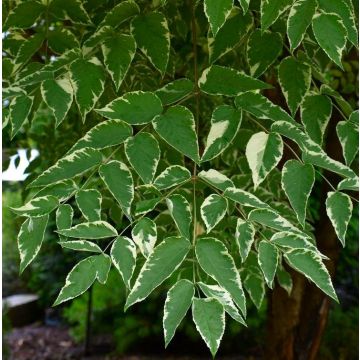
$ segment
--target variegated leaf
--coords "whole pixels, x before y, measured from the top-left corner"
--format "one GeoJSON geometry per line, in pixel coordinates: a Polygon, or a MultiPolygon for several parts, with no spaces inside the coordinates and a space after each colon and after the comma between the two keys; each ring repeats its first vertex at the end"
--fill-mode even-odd
{"type": "Polygon", "coordinates": [[[218,189],[224,191],[228,188],[230,187],[234,187],[234,184],[228,177],[214,169],[211,169],[207,171],[203,170],[198,174],[199,178],[205,181],[213,186],[218,189]]]}
{"type": "Polygon", "coordinates": [[[123,121],[119,120],[108,120],[100,123],[93,127],[81,138],[76,142],[68,152],[68,153],[72,153],[73,151],[81,149],[85,147],[90,147],[96,149],[102,149],[113,146],[118,145],[122,143],[128,138],[132,135],[132,127],[123,121]]]}
{"type": "Polygon", "coordinates": [[[87,114],[93,109],[104,90],[105,78],[105,73],[101,63],[95,56],[89,60],[81,59],[81,58],[75,61],[70,65],[71,83],[74,90],[75,99],[79,109],[83,122],[84,122],[87,114]]]}
{"type": "Polygon", "coordinates": [[[212,65],[204,70],[198,82],[201,91],[211,95],[215,95],[236,96],[243,92],[254,90],[258,90],[271,88],[271,86],[257,79],[251,77],[241,72],[229,67],[225,67],[217,65],[212,65]]]}
{"type": "Polygon", "coordinates": [[[11,124],[11,138],[13,138],[18,132],[26,121],[27,121],[30,114],[33,103],[33,97],[25,95],[19,95],[21,96],[14,97],[9,106],[9,117],[11,124]]]}
{"type": "Polygon", "coordinates": [[[242,116],[242,112],[228,105],[220,105],[213,111],[211,119],[211,125],[209,133],[206,140],[205,150],[201,158],[202,162],[208,161],[216,157],[222,153],[231,143],[235,137],[238,131],[241,124],[242,116]]]}
{"type": "Polygon", "coordinates": [[[242,286],[241,279],[232,257],[229,253],[225,245],[220,241],[214,238],[200,238],[196,240],[195,250],[197,259],[202,269],[211,277],[218,282],[219,285],[229,292],[234,302],[239,308],[244,316],[246,316],[246,301],[242,286]]]}
{"type": "Polygon", "coordinates": [[[284,253],[284,257],[292,268],[306,276],[310,280],[317,286],[326,294],[338,302],[338,299],[332,284],[330,276],[327,270],[320,257],[314,252],[310,250],[301,250],[295,249],[288,252],[284,253]]]}
{"type": "Polygon", "coordinates": [[[279,83],[287,103],[292,115],[294,116],[298,108],[302,102],[306,94],[310,87],[311,81],[311,67],[305,63],[299,61],[293,57],[289,56],[281,61],[278,72],[279,83]]]}
{"type": "Polygon", "coordinates": [[[233,6],[233,0],[220,0],[216,1],[208,0],[204,0],[204,11],[206,16],[208,20],[213,34],[216,35],[219,30],[223,25],[230,14],[233,6]]]}
{"type": "Polygon", "coordinates": [[[37,197],[32,199],[22,206],[17,208],[9,208],[16,214],[22,216],[33,217],[37,217],[49,214],[58,207],[59,203],[58,199],[54,196],[48,195],[49,196],[37,197]]]}
{"type": "Polygon", "coordinates": [[[175,272],[184,260],[190,249],[190,242],[183,237],[168,237],[158,245],[147,259],[140,271],[135,283],[126,301],[125,310],[134,304],[143,300],[158,286],[170,276],[174,272],[175,272]]]}
{"type": "Polygon", "coordinates": [[[96,110],[99,114],[109,119],[120,119],[131,125],[137,125],[146,124],[152,121],[154,117],[160,114],[163,110],[161,100],[153,93],[151,92],[136,91],[132,92],[129,92],[107,104],[104,108],[96,110]]]}
{"type": "Polygon", "coordinates": [[[187,108],[180,105],[169,107],[164,114],[157,116],[153,121],[153,126],[157,133],[168,143],[177,150],[197,163],[199,162],[199,151],[194,117],[191,111],[187,108]]]}
{"type": "Polygon", "coordinates": [[[113,160],[104,165],[100,166],[99,171],[100,176],[115,199],[116,199],[125,215],[131,220],[131,206],[134,196],[134,188],[132,175],[130,171],[127,166],[123,163],[117,160],[113,160]]]}
{"type": "Polygon", "coordinates": [[[56,163],[41,174],[33,181],[27,187],[35,187],[44,186],[55,183],[75,177],[81,175],[89,170],[95,166],[100,164],[102,160],[102,154],[97,150],[90,148],[85,148],[75,151],[68,155],[60,159],[56,163]]]}
{"type": "Polygon", "coordinates": [[[255,229],[251,222],[238,218],[237,220],[235,236],[236,243],[243,263],[245,261],[251,249],[251,247],[254,241],[255,233],[255,229]]]}
{"type": "Polygon", "coordinates": [[[268,241],[262,240],[258,246],[258,262],[260,267],[262,271],[267,284],[272,290],[273,287],[273,283],[277,268],[279,259],[279,254],[277,249],[272,243],[268,241]]]}
{"type": "Polygon", "coordinates": [[[33,218],[29,218],[25,220],[20,229],[17,240],[20,257],[20,273],[22,273],[27,266],[32,262],[40,250],[43,240],[49,217],[49,215],[44,215],[44,216],[33,218]]]}
{"type": "Polygon", "coordinates": [[[155,222],[149,218],[144,217],[138,221],[132,230],[132,238],[134,242],[139,248],[141,252],[144,256],[146,258],[151,254],[155,246],[157,239],[157,228],[155,222]]]}
{"type": "Polygon", "coordinates": [[[74,266],[67,276],[65,283],[53,305],[55,306],[72,299],[84,293],[93,283],[97,279],[101,283],[105,284],[111,264],[110,256],[104,254],[99,255],[93,255],[82,260],[74,266]]]}
{"type": "Polygon", "coordinates": [[[164,76],[168,64],[170,49],[170,36],[166,16],[159,12],[148,12],[148,13],[136,16],[131,23],[131,32],[135,39],[138,47],[150,61],[154,66],[164,76]]]}
{"type": "Polygon", "coordinates": [[[65,77],[57,80],[53,79],[42,82],[41,87],[41,93],[44,100],[48,107],[51,109],[56,120],[56,127],[63,121],[67,114],[71,106],[73,99],[73,89],[71,83],[69,79],[65,77]]]}
{"type": "Polygon", "coordinates": [[[191,178],[191,174],[189,170],[179,165],[172,165],[167,168],[154,179],[154,185],[160,190],[165,190],[174,186],[176,186],[190,179],[191,178]]]}
{"type": "Polygon", "coordinates": [[[261,0],[261,6],[260,10],[261,14],[261,27],[262,31],[266,30],[268,28],[277,20],[279,16],[291,6],[294,1],[295,0],[279,0],[275,1],[271,0],[261,0]]]}
{"type": "Polygon", "coordinates": [[[126,75],[132,61],[135,55],[136,49],[136,45],[134,37],[130,35],[122,34],[118,34],[114,36],[106,39],[101,46],[104,59],[104,63],[108,72],[110,75],[115,85],[116,90],[118,91],[126,75]]]}
{"type": "Polygon", "coordinates": [[[252,177],[255,189],[262,183],[271,170],[273,170],[281,159],[283,154],[283,143],[281,137],[275,133],[270,133],[260,132],[253,135],[248,142],[246,148],[246,157],[252,172],[252,177]]]}
{"type": "Polygon", "coordinates": [[[61,235],[68,237],[84,239],[99,239],[112,237],[117,236],[117,232],[115,228],[107,222],[103,221],[95,221],[91,222],[87,222],[78,224],[70,228],[57,230],[57,232],[61,235]]]}
{"type": "Polygon", "coordinates": [[[101,208],[102,198],[101,194],[98,190],[94,189],[87,189],[85,190],[80,190],[76,195],[76,202],[79,209],[87,221],[91,222],[101,220],[101,208]]]}
{"type": "Polygon", "coordinates": [[[348,225],[352,215],[353,206],[352,202],[350,198],[347,194],[336,191],[337,192],[329,192],[326,201],[326,211],[329,218],[335,230],[336,234],[343,246],[345,246],[345,239],[348,225]]]}
{"type": "Polygon", "coordinates": [[[193,302],[192,309],[193,320],[196,326],[196,328],[205,342],[207,346],[210,350],[214,358],[215,356],[221,341],[225,328],[225,314],[223,306],[219,302],[219,301],[213,298],[202,299],[198,298],[194,298],[193,302]]]}
{"type": "Polygon", "coordinates": [[[242,324],[246,326],[246,324],[243,318],[239,312],[232,299],[230,294],[226,290],[221,287],[217,285],[209,285],[202,282],[198,282],[197,284],[205,295],[209,298],[214,298],[220,302],[224,308],[224,309],[233,319],[242,324]]]}
{"type": "Polygon", "coordinates": [[[93,252],[98,253],[102,253],[102,251],[100,247],[96,244],[92,242],[84,240],[74,240],[70,241],[60,241],[59,244],[63,248],[69,249],[77,251],[93,252]]]}
{"type": "Polygon", "coordinates": [[[262,201],[254,195],[244,190],[233,187],[230,187],[225,190],[224,195],[226,197],[231,200],[236,202],[243,206],[258,208],[265,208],[263,209],[269,208],[269,205],[262,201]]]}
{"type": "Polygon", "coordinates": [[[174,194],[166,198],[166,202],[170,212],[170,214],[174,221],[181,235],[190,240],[190,228],[192,220],[192,216],[189,203],[185,197],[179,194],[174,194]]]}
{"type": "Polygon", "coordinates": [[[212,194],[206,198],[202,204],[200,209],[201,217],[205,224],[207,233],[208,233],[222,220],[226,213],[227,209],[227,200],[221,196],[216,194],[212,194]]]}
{"type": "Polygon", "coordinates": [[[165,344],[166,348],[170,342],[175,334],[177,328],[185,316],[192,303],[195,291],[193,283],[185,279],[181,279],[172,286],[168,291],[164,307],[163,325],[165,344]]]}
{"type": "Polygon", "coordinates": [[[188,96],[194,90],[194,85],[192,81],[186,78],[180,78],[182,79],[177,79],[165,85],[161,88],[156,90],[155,93],[160,99],[163,105],[164,106],[172,104],[181,100],[188,96]]]}
{"type": "Polygon", "coordinates": [[[136,264],[136,259],[137,255],[136,251],[136,247],[133,241],[127,237],[123,236],[118,236],[113,243],[110,252],[112,262],[119,272],[127,288],[130,289],[131,285],[130,282],[134,272],[136,264]]]}
{"type": "Polygon", "coordinates": [[[155,137],[151,134],[146,132],[142,132],[132,137],[127,139],[125,143],[125,153],[127,158],[129,162],[133,168],[138,174],[144,183],[147,184],[152,183],[160,158],[160,150],[158,142],[155,137]]]}
{"type": "Polygon", "coordinates": [[[307,203],[315,181],[315,172],[313,166],[310,164],[303,164],[296,160],[289,160],[284,164],[282,172],[281,185],[287,196],[296,214],[300,224],[304,227],[305,225],[306,211],[307,203]]]}

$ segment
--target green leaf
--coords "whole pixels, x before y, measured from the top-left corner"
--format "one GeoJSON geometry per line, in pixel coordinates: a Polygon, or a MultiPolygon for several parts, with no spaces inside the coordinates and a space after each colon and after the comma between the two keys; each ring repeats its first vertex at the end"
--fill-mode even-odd
{"type": "Polygon", "coordinates": [[[136,92],[129,92],[122,96],[114,100],[101,109],[95,109],[99,114],[109,119],[120,119],[131,125],[139,125],[146,124],[152,121],[155,116],[161,114],[162,110],[162,105],[160,100],[153,92],[134,91],[136,92]]]}
{"type": "Polygon", "coordinates": [[[167,110],[164,114],[157,116],[153,121],[153,126],[157,133],[168,143],[177,150],[197,163],[199,162],[199,153],[196,130],[195,129],[195,121],[192,112],[184,106],[177,105],[169,108],[167,110]]]}
{"type": "Polygon", "coordinates": [[[133,200],[134,196],[134,188],[132,175],[130,171],[124,163],[114,160],[106,164],[100,166],[99,171],[100,176],[115,199],[116,199],[125,215],[131,220],[131,204],[133,200]]]}
{"type": "Polygon", "coordinates": [[[190,94],[191,94],[194,88],[194,85],[192,81],[186,78],[180,78],[182,79],[177,79],[167,84],[161,88],[156,90],[155,93],[159,98],[162,102],[163,106],[170,105],[183,99],[190,94]]]}
{"type": "Polygon", "coordinates": [[[41,94],[44,101],[51,110],[55,118],[56,122],[56,127],[59,126],[66,116],[71,106],[73,99],[73,89],[70,80],[66,78],[62,78],[57,80],[53,79],[49,80],[45,80],[41,85],[41,94]]]}
{"type": "Polygon", "coordinates": [[[45,215],[50,213],[58,207],[59,203],[58,199],[53,196],[50,195],[42,197],[37,197],[32,199],[22,206],[17,208],[9,208],[16,214],[22,216],[33,217],[37,217],[45,215]]]}
{"type": "Polygon", "coordinates": [[[190,242],[183,237],[168,237],[159,244],[149,256],[141,269],[136,281],[126,301],[125,310],[134,304],[143,300],[158,286],[165,280],[175,271],[177,270],[185,258],[190,249],[190,242]]]}
{"type": "Polygon", "coordinates": [[[271,64],[273,64],[280,55],[282,51],[283,43],[281,35],[278,33],[274,33],[267,31],[262,32],[260,29],[256,29],[256,30],[252,32],[248,40],[247,47],[247,59],[250,69],[250,75],[257,78],[265,72],[271,64]]]}
{"type": "Polygon", "coordinates": [[[248,216],[248,220],[257,222],[265,226],[281,231],[288,231],[303,234],[301,231],[280,215],[276,211],[269,209],[255,209],[250,212],[248,216]]]}
{"type": "Polygon", "coordinates": [[[291,123],[295,123],[295,120],[284,110],[279,106],[274,104],[269,100],[265,97],[258,93],[252,92],[247,92],[240,95],[235,98],[235,105],[240,108],[250,113],[259,119],[269,119],[275,121],[283,120],[291,123]]]}
{"type": "Polygon", "coordinates": [[[170,342],[175,334],[177,328],[185,316],[192,303],[193,297],[195,292],[194,285],[190,281],[185,279],[181,279],[172,286],[168,291],[164,307],[163,325],[165,344],[166,348],[170,342]]]}
{"type": "Polygon", "coordinates": [[[180,184],[190,179],[191,178],[191,174],[189,170],[179,165],[172,165],[167,168],[155,178],[154,183],[157,189],[162,190],[164,190],[180,184]]]}
{"type": "Polygon", "coordinates": [[[54,72],[61,69],[65,66],[70,64],[74,61],[78,59],[81,55],[80,49],[75,48],[67,51],[63,54],[57,57],[52,61],[45,65],[42,69],[43,72],[54,72]]]}
{"type": "MultiPolygon", "coordinates": [[[[73,208],[68,204],[60,204],[56,212],[56,224],[57,230],[68,229],[66,228],[71,228],[74,214],[73,208]]],[[[59,235],[60,240],[62,241],[66,240],[66,237],[59,235]]]]}
{"type": "Polygon", "coordinates": [[[222,27],[218,31],[215,37],[208,37],[209,57],[210,63],[213,63],[223,56],[236,47],[248,32],[252,26],[253,22],[253,19],[250,13],[243,16],[239,8],[234,7],[231,13],[222,27]]]}
{"type": "Polygon", "coordinates": [[[61,54],[70,49],[77,48],[79,47],[79,41],[71,31],[66,28],[56,28],[48,32],[47,43],[48,41],[48,46],[54,53],[61,54]]]}
{"type": "Polygon", "coordinates": [[[279,259],[279,254],[277,248],[268,241],[262,240],[258,246],[258,262],[261,269],[264,275],[267,285],[273,290],[273,283],[278,263],[279,259]]]}
{"type": "Polygon", "coordinates": [[[222,220],[226,213],[227,209],[227,200],[223,197],[216,194],[212,194],[206,198],[202,204],[200,209],[201,217],[204,222],[206,226],[206,232],[208,233],[222,220]]]}
{"type": "Polygon", "coordinates": [[[338,299],[332,284],[330,276],[325,266],[322,262],[321,258],[314,252],[310,250],[300,250],[296,249],[288,252],[284,253],[284,257],[292,268],[306,276],[310,280],[326,294],[338,302],[338,299]]]}
{"type": "Polygon", "coordinates": [[[77,103],[83,122],[85,122],[86,115],[93,109],[104,90],[105,80],[105,73],[101,63],[95,56],[89,60],[86,60],[81,58],[73,62],[70,66],[71,81],[74,91],[76,103],[77,103]]]}
{"type": "Polygon", "coordinates": [[[249,254],[255,237],[255,229],[251,222],[238,218],[237,220],[236,227],[235,237],[236,243],[243,263],[245,261],[249,254]]]}
{"type": "Polygon", "coordinates": [[[320,9],[326,13],[333,13],[338,15],[341,19],[346,29],[348,38],[351,43],[356,46],[358,45],[358,34],[355,15],[352,3],[351,1],[343,0],[319,0],[318,3],[320,9]]]}
{"type": "Polygon", "coordinates": [[[261,6],[260,10],[261,14],[261,27],[262,31],[264,31],[274,23],[282,13],[288,9],[292,4],[294,0],[279,0],[275,1],[271,0],[261,0],[261,6]]]}
{"type": "Polygon", "coordinates": [[[110,269],[111,261],[109,256],[105,254],[100,255],[93,255],[82,260],[74,266],[67,276],[65,283],[53,305],[54,306],[59,305],[59,304],[72,299],[82,294],[90,288],[90,287],[97,278],[100,283],[106,283],[107,275],[110,269]]]}
{"type": "Polygon", "coordinates": [[[30,114],[33,103],[34,98],[26,95],[19,95],[21,96],[14,97],[9,106],[9,117],[11,124],[11,138],[13,138],[18,132],[26,121],[27,121],[30,114]]]}
{"type": "Polygon", "coordinates": [[[251,77],[234,69],[217,65],[213,65],[204,70],[198,82],[201,91],[211,95],[216,95],[235,96],[243,92],[254,90],[258,90],[271,88],[271,86],[257,79],[251,77]]]}
{"type": "Polygon", "coordinates": [[[230,294],[224,289],[217,285],[210,285],[200,282],[197,283],[197,284],[205,295],[209,298],[213,298],[220,302],[224,308],[224,309],[233,319],[242,324],[246,326],[246,324],[243,318],[239,312],[232,299],[230,294]]]}
{"type": "Polygon", "coordinates": [[[259,186],[270,172],[270,171],[274,169],[281,159],[283,154],[283,144],[281,136],[272,132],[270,133],[260,132],[252,135],[246,146],[246,157],[250,168],[252,172],[252,177],[255,189],[259,186]]]}
{"type": "Polygon", "coordinates": [[[100,247],[96,244],[92,242],[84,240],[76,240],[72,241],[60,241],[59,244],[63,248],[65,248],[77,251],[93,252],[98,253],[102,253],[102,251],[100,247]]]}
{"type": "Polygon", "coordinates": [[[17,6],[12,10],[10,12],[6,20],[4,26],[3,24],[4,29],[13,28],[30,28],[43,14],[45,10],[45,5],[38,1],[31,0],[25,2],[17,3],[17,6]]]}
{"type": "Polygon", "coordinates": [[[208,20],[213,34],[216,35],[218,31],[223,25],[230,14],[233,6],[233,0],[220,0],[216,1],[208,0],[204,0],[204,11],[206,16],[208,20]]]}
{"type": "Polygon", "coordinates": [[[214,169],[210,169],[206,171],[202,170],[198,175],[198,177],[203,180],[210,184],[216,188],[223,191],[230,187],[234,187],[234,184],[228,177],[214,169]]]}
{"type": "Polygon", "coordinates": [[[136,251],[136,247],[133,241],[127,237],[123,236],[118,236],[113,243],[110,252],[112,262],[119,272],[127,288],[130,289],[131,285],[130,282],[134,272],[136,264],[136,259],[137,255],[136,251]]]}
{"type": "Polygon", "coordinates": [[[290,45],[291,51],[295,50],[300,44],[303,39],[307,29],[311,23],[313,17],[317,6],[316,0],[299,0],[294,2],[290,10],[289,15],[287,19],[287,33],[290,45]]]}
{"type": "Polygon", "coordinates": [[[170,36],[166,16],[159,12],[150,12],[150,13],[139,15],[131,22],[131,32],[135,39],[138,47],[160,73],[164,76],[168,63],[170,51],[170,36]]]}
{"type": "Polygon", "coordinates": [[[332,102],[327,96],[315,94],[310,94],[305,96],[304,100],[301,105],[301,120],[304,125],[306,132],[312,140],[321,146],[323,142],[323,138],[332,113],[332,102]]]}
{"type": "Polygon", "coordinates": [[[350,221],[352,215],[353,205],[350,197],[346,194],[336,191],[332,192],[329,192],[326,201],[326,211],[329,218],[335,230],[336,234],[343,246],[345,246],[345,240],[347,228],[350,221]]]}
{"type": "Polygon", "coordinates": [[[166,198],[166,202],[169,209],[170,214],[174,221],[181,235],[186,238],[190,240],[190,228],[192,220],[192,216],[189,203],[184,196],[178,194],[174,194],[166,198]]]}
{"type": "Polygon", "coordinates": [[[249,6],[250,0],[238,0],[239,3],[242,9],[244,14],[246,14],[248,10],[249,6]]]}
{"type": "Polygon", "coordinates": [[[263,277],[258,274],[251,272],[249,272],[246,276],[244,280],[244,287],[248,293],[250,297],[250,298],[255,305],[257,309],[260,309],[262,303],[265,296],[265,287],[264,282],[265,284],[263,277]]]}
{"type": "Polygon", "coordinates": [[[313,32],[317,41],[320,46],[332,61],[336,63],[342,70],[343,68],[341,61],[342,54],[346,46],[346,40],[347,32],[345,27],[341,19],[338,15],[334,14],[324,13],[319,13],[314,16],[312,23],[313,32]]]}
{"type": "Polygon", "coordinates": [[[20,68],[31,59],[31,58],[41,47],[45,39],[43,33],[36,33],[36,34],[28,38],[24,41],[22,43],[16,55],[15,62],[14,70],[18,70],[20,68]]]}
{"type": "Polygon", "coordinates": [[[213,298],[209,298],[205,299],[194,298],[193,300],[192,313],[194,322],[198,331],[203,339],[210,350],[214,358],[217,351],[221,341],[225,328],[225,314],[223,306],[219,302],[219,301],[213,298]]]}
{"type": "Polygon", "coordinates": [[[90,222],[101,220],[101,208],[102,198],[101,194],[98,190],[94,189],[87,189],[85,190],[81,190],[76,193],[76,202],[79,209],[87,221],[90,222]]]}
{"type": "Polygon", "coordinates": [[[40,250],[44,237],[45,232],[49,217],[49,215],[45,215],[40,217],[26,219],[24,223],[22,224],[17,238],[18,246],[20,257],[20,273],[22,273],[27,266],[32,262],[40,250]]]}
{"type": "Polygon", "coordinates": [[[108,25],[115,28],[135,15],[139,14],[140,10],[138,5],[132,0],[128,1],[123,1],[115,6],[112,10],[108,12],[98,27],[108,25]]]}
{"type": "Polygon", "coordinates": [[[349,178],[345,179],[340,182],[339,183],[337,187],[338,190],[347,190],[358,191],[359,189],[359,179],[356,175],[354,178],[349,178]]]}
{"type": "Polygon", "coordinates": [[[359,150],[359,127],[358,123],[359,119],[359,111],[354,111],[350,116],[350,118],[346,121],[339,121],[336,127],[336,131],[342,147],[343,156],[347,165],[351,165],[357,154],[359,150]]]}
{"type": "Polygon", "coordinates": [[[235,137],[238,131],[241,124],[242,116],[242,112],[228,105],[220,105],[213,111],[211,119],[211,125],[209,133],[207,137],[206,142],[205,149],[201,159],[202,162],[211,160],[221,154],[231,143],[235,137]]]}
{"type": "MultiPolygon", "coordinates": [[[[115,35],[115,33],[113,27],[109,26],[104,26],[99,28],[93,33],[93,34],[86,39],[82,46],[82,52],[85,56],[86,55],[90,54],[97,46],[103,43],[106,39],[115,35]]],[[[104,52],[103,55],[104,57],[104,52]]]]}
{"type": "Polygon", "coordinates": [[[220,241],[214,238],[201,238],[196,240],[195,250],[196,256],[201,267],[208,275],[218,282],[220,286],[230,293],[232,298],[241,311],[244,316],[246,315],[246,301],[241,282],[240,276],[233,259],[229,253],[225,245],[220,241]]]}
{"type": "Polygon", "coordinates": [[[136,45],[134,37],[130,35],[122,34],[118,34],[110,38],[105,39],[101,46],[104,58],[104,62],[105,66],[113,81],[115,85],[116,90],[118,91],[126,75],[132,61],[135,55],[136,49],[136,45]]]}
{"type": "Polygon", "coordinates": [[[133,168],[138,174],[142,180],[145,184],[152,183],[160,158],[160,150],[158,142],[152,134],[146,132],[142,132],[132,137],[127,139],[125,143],[125,153],[127,158],[129,162],[133,168]]]}
{"type": "Polygon", "coordinates": [[[293,116],[294,116],[298,108],[302,102],[305,95],[309,89],[311,82],[311,67],[308,65],[299,61],[292,57],[287,57],[281,61],[278,72],[279,78],[279,82],[289,108],[293,116]]]}
{"type": "Polygon", "coordinates": [[[79,0],[52,0],[49,6],[49,12],[53,14],[57,19],[67,20],[71,19],[74,23],[81,24],[91,24],[91,21],[83,5],[83,2],[79,0]]]}
{"type": "Polygon", "coordinates": [[[258,198],[254,195],[244,190],[233,187],[230,187],[225,190],[224,195],[226,197],[231,200],[236,202],[243,206],[259,208],[269,208],[269,205],[265,203],[258,198]]]}
{"type": "Polygon", "coordinates": [[[32,182],[27,187],[36,187],[43,186],[69,179],[82,174],[89,170],[95,166],[100,164],[102,160],[102,154],[98,151],[94,149],[90,148],[85,148],[75,151],[68,155],[60,159],[52,166],[45,171],[40,175],[32,182]]]}
{"type": "Polygon", "coordinates": [[[163,198],[159,197],[155,197],[157,198],[148,199],[140,201],[139,200],[136,204],[135,212],[135,216],[145,214],[153,210],[156,206],[163,198]]]}
{"type": "Polygon", "coordinates": [[[152,252],[156,243],[157,239],[157,228],[155,222],[149,218],[144,217],[138,221],[132,230],[132,238],[134,242],[139,248],[144,257],[148,258],[148,257],[152,252]]]}
{"type": "Polygon", "coordinates": [[[102,149],[113,146],[121,144],[128,138],[132,135],[132,127],[126,123],[121,120],[108,120],[100,123],[93,127],[80,139],[76,142],[68,152],[68,153],[72,153],[76,150],[82,149],[86,147],[90,147],[96,149],[102,149]]]}
{"type": "Polygon", "coordinates": [[[308,199],[312,190],[315,180],[315,172],[313,166],[310,164],[303,164],[296,160],[289,160],[284,164],[282,172],[281,185],[287,196],[290,202],[290,203],[296,214],[299,222],[304,228],[305,226],[306,210],[308,199]]]}
{"type": "Polygon", "coordinates": [[[349,102],[345,100],[343,96],[337,91],[332,88],[328,85],[326,84],[322,84],[320,88],[320,93],[326,95],[331,96],[339,106],[346,116],[350,116],[353,111],[353,109],[349,102]]]}
{"type": "Polygon", "coordinates": [[[112,237],[117,236],[117,232],[115,228],[111,225],[105,221],[95,221],[91,222],[87,222],[81,223],[70,228],[66,229],[56,230],[61,235],[68,237],[84,239],[99,239],[112,237]]]}

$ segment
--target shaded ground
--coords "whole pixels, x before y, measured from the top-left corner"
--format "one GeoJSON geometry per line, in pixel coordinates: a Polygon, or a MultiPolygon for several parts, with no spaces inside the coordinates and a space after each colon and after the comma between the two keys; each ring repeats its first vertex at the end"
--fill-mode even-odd
{"type": "MultiPolygon", "coordinates": [[[[69,335],[67,327],[52,327],[39,324],[35,324],[14,329],[4,337],[10,351],[10,356],[7,360],[159,360],[210,360],[212,357],[199,357],[189,356],[185,357],[171,356],[161,356],[155,355],[151,356],[135,355],[128,356],[106,355],[100,355],[99,353],[109,352],[111,346],[108,338],[97,338],[93,339],[94,355],[88,356],[84,355],[83,347],[75,343],[69,335]]],[[[232,357],[219,357],[218,360],[256,360],[253,357],[247,358],[240,356],[234,356],[232,357]]],[[[191,352],[191,348],[186,350],[191,352]]]]}

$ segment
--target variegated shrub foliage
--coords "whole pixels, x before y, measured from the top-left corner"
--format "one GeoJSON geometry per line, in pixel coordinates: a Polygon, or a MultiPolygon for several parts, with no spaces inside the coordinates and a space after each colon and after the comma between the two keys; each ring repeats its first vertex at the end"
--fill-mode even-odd
{"type": "Polygon", "coordinates": [[[337,302],[337,296],[325,265],[327,258],[318,250],[313,232],[314,218],[308,208],[309,197],[330,173],[338,174],[326,201],[327,214],[341,243],[345,247],[346,233],[358,184],[355,161],[358,151],[358,111],[332,87],[329,69],[343,70],[343,57],[357,47],[357,26],[351,0],[198,0],[109,1],[51,0],[11,1],[4,25],[5,132],[12,137],[32,126],[39,110],[51,120],[55,131],[62,131],[70,122],[77,123],[78,135],[56,163],[40,174],[33,174],[27,203],[13,211],[25,219],[18,237],[22,271],[34,260],[41,248],[49,217],[55,216],[60,247],[83,253],[84,257],[69,273],[54,305],[60,304],[84,293],[96,281],[105,283],[111,266],[117,269],[128,290],[125,310],[147,298],[154,290],[167,292],[163,315],[165,346],[170,342],[185,315],[191,310],[195,326],[213,355],[218,351],[227,315],[245,326],[248,303],[253,302],[259,309],[268,288],[273,289],[275,282],[291,293],[292,283],[289,267],[301,273],[337,302]],[[335,117],[338,139],[342,146],[343,162],[333,159],[326,152],[327,126],[331,117],[335,117]]]}

